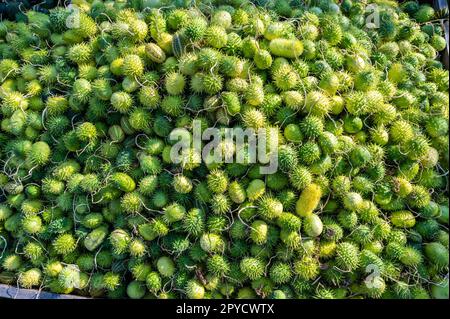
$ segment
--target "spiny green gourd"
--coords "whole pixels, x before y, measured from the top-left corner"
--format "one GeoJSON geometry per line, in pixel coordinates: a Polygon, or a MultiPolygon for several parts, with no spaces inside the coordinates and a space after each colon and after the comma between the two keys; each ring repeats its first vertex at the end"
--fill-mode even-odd
{"type": "Polygon", "coordinates": [[[76,1],[81,8],[78,21],[71,21],[72,8],[60,6],[46,13],[24,12],[26,20],[0,22],[0,272],[0,283],[60,293],[106,298],[316,298],[320,299],[361,298],[448,298],[448,83],[448,70],[436,59],[447,46],[442,28],[435,22],[442,16],[430,6],[413,1],[319,1],[201,0],[193,7],[189,1],[107,1],[76,1]],[[209,127],[218,129],[219,137],[226,137],[228,128],[270,131],[265,150],[277,160],[275,172],[262,174],[263,161],[252,162],[251,138],[240,145],[233,139],[219,140],[217,150],[227,160],[220,162],[196,147],[198,122],[201,136],[209,127]],[[172,130],[177,129],[190,145],[174,157],[172,130]],[[381,21],[378,28],[366,28],[370,6],[377,2],[381,21]],[[374,268],[376,276],[367,278],[374,268]]]}

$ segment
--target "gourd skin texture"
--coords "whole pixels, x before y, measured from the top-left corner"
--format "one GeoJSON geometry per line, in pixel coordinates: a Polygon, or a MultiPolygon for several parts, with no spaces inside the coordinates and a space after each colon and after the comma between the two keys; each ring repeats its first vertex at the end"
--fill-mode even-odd
{"type": "Polygon", "coordinates": [[[310,215],[316,208],[319,202],[322,195],[322,191],[320,187],[316,184],[309,184],[302,192],[296,204],[296,213],[302,217],[306,217],[310,215]]]}
{"type": "Polygon", "coordinates": [[[139,1],[76,1],[82,8],[77,29],[65,25],[72,9],[61,6],[46,13],[25,12],[25,21],[0,21],[0,283],[28,288],[100,298],[195,298],[299,298],[335,299],[346,298],[448,298],[448,77],[448,72],[436,58],[446,48],[445,35],[437,21],[441,16],[428,5],[412,1],[377,1],[381,26],[373,29],[364,26],[371,1],[327,0],[301,2],[290,0],[263,1],[265,5],[249,0],[202,0],[192,7],[189,2],[160,0],[146,7],[139,1]],[[227,128],[275,130],[269,133],[268,150],[278,157],[276,173],[262,174],[262,163],[250,163],[250,140],[239,146],[234,141],[222,140],[219,148],[224,156],[244,155],[244,162],[216,163],[191,145],[179,154],[181,162],[174,163],[171,151],[176,142],[168,136],[176,127],[192,145],[196,123],[201,129],[216,128],[225,137],[227,128]],[[366,281],[371,266],[381,271],[369,287],[366,281]]]}

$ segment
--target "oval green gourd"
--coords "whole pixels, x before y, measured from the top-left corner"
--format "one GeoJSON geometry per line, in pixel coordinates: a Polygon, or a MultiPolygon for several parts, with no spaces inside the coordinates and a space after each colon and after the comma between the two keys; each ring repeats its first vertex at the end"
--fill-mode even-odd
{"type": "Polygon", "coordinates": [[[306,217],[311,215],[316,208],[319,203],[320,199],[322,195],[322,191],[320,187],[316,184],[310,184],[303,190],[296,204],[296,213],[302,217],[306,217]]]}
{"type": "Polygon", "coordinates": [[[298,58],[303,52],[303,45],[300,40],[280,39],[274,39],[270,41],[269,48],[270,52],[275,55],[288,58],[293,58],[291,59],[298,58]]]}

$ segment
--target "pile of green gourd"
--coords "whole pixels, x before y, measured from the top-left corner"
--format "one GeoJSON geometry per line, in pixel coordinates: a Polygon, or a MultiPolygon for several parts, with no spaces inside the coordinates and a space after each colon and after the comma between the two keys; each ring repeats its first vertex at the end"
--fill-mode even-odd
{"type": "MultiPolygon", "coordinates": [[[[74,0],[69,8],[57,7],[48,14],[28,11],[26,21],[1,21],[0,31],[0,283],[64,294],[116,298],[448,298],[449,243],[448,224],[448,150],[449,73],[437,58],[446,45],[439,18],[431,7],[414,1],[368,0],[291,0],[126,1],[74,0]],[[175,141],[168,138],[174,128],[192,129],[194,119],[203,127],[278,130],[277,150],[278,169],[274,174],[261,175],[259,163],[199,161],[200,155],[193,147],[184,152],[181,164],[172,163],[170,152],[175,141]]],[[[245,150],[235,148],[233,142],[225,139],[220,146],[228,156],[245,150]]]]}

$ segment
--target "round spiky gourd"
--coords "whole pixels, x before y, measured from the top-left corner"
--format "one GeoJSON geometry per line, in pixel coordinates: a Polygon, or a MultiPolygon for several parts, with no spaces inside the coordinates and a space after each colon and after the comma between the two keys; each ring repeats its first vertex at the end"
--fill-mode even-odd
{"type": "Polygon", "coordinates": [[[42,221],[40,217],[38,216],[27,216],[29,217],[25,217],[22,221],[22,226],[25,232],[29,234],[34,234],[39,233],[42,229],[42,221]]]}
{"type": "Polygon", "coordinates": [[[176,203],[174,203],[167,206],[164,209],[164,213],[163,218],[165,222],[169,224],[172,223],[182,220],[186,212],[185,208],[181,205],[176,203]]]}
{"type": "Polygon", "coordinates": [[[272,57],[268,51],[263,49],[257,51],[253,58],[256,66],[260,69],[268,69],[272,65],[272,61],[273,61],[272,57]]]}
{"type": "Polygon", "coordinates": [[[221,236],[211,233],[204,233],[200,238],[200,246],[204,251],[209,252],[221,252],[224,248],[224,242],[221,236]]]}
{"type": "Polygon", "coordinates": [[[51,154],[51,150],[49,146],[46,142],[40,141],[39,142],[35,142],[31,147],[30,151],[29,151],[27,156],[30,161],[33,165],[37,165],[39,166],[47,164],[49,162],[51,154]]]}
{"type": "Polygon", "coordinates": [[[152,271],[153,272],[149,272],[145,279],[145,283],[148,290],[153,293],[157,293],[162,287],[162,280],[158,272],[152,271]]]}
{"type": "Polygon", "coordinates": [[[268,174],[267,182],[267,186],[271,189],[276,191],[284,189],[288,184],[288,177],[280,172],[276,172],[276,173],[269,175],[268,174]]]}
{"type": "Polygon", "coordinates": [[[270,279],[271,279],[277,284],[283,284],[289,282],[292,277],[292,271],[290,265],[289,265],[285,263],[279,262],[274,264],[273,264],[269,272],[270,279]]]}
{"type": "Polygon", "coordinates": [[[109,251],[100,251],[97,255],[97,256],[96,260],[98,265],[103,268],[107,268],[111,267],[113,261],[113,257],[111,252],[109,251]]]}
{"type": "Polygon", "coordinates": [[[20,92],[14,91],[12,92],[8,92],[4,94],[6,95],[2,97],[3,102],[1,110],[5,115],[12,116],[14,112],[18,111],[19,110],[25,111],[28,107],[28,101],[20,92]]]}
{"type": "Polygon", "coordinates": [[[140,154],[139,159],[140,165],[143,172],[151,174],[158,174],[162,171],[161,163],[160,159],[156,156],[140,154]]]}
{"type": "Polygon", "coordinates": [[[50,116],[53,115],[59,115],[65,112],[68,108],[69,107],[68,102],[66,98],[62,96],[52,96],[47,99],[46,103],[47,111],[50,116]]]}
{"type": "Polygon", "coordinates": [[[308,256],[305,256],[298,261],[294,262],[293,267],[293,269],[294,273],[298,275],[298,277],[304,280],[314,280],[319,274],[319,264],[318,260],[312,257],[308,256]]]}
{"type": "Polygon", "coordinates": [[[280,167],[284,172],[289,172],[292,168],[297,166],[298,164],[298,159],[296,150],[291,146],[289,145],[280,145],[278,149],[278,159],[280,167]]]}
{"type": "Polygon", "coordinates": [[[244,239],[247,235],[247,227],[243,222],[239,221],[235,221],[231,226],[230,231],[230,236],[234,239],[244,239]]]}
{"type": "Polygon", "coordinates": [[[225,172],[216,169],[216,170],[211,171],[209,175],[207,177],[207,184],[209,189],[213,192],[219,194],[225,192],[228,186],[228,178],[225,172]]]}
{"type": "Polygon", "coordinates": [[[214,48],[219,49],[225,46],[227,43],[228,38],[226,30],[222,27],[217,25],[210,25],[206,30],[204,36],[206,43],[210,46],[214,48]]]}
{"type": "Polygon", "coordinates": [[[192,183],[188,177],[182,175],[178,175],[174,177],[172,182],[173,184],[173,186],[176,192],[184,194],[190,193],[193,187],[192,183]]]}
{"type": "Polygon", "coordinates": [[[367,98],[367,94],[363,92],[357,91],[356,91],[348,93],[345,97],[345,102],[346,108],[349,113],[349,114],[357,116],[367,114],[369,110],[368,107],[367,98]]]}
{"type": "Polygon", "coordinates": [[[78,125],[75,131],[77,136],[79,140],[84,142],[88,142],[92,141],[96,139],[98,135],[95,125],[89,122],[85,122],[79,125],[78,125]]]}
{"type": "Polygon", "coordinates": [[[0,63],[0,73],[2,77],[2,78],[7,79],[5,78],[13,77],[19,73],[20,69],[19,65],[15,60],[11,59],[3,59],[0,63]]]}
{"type": "MultiPolygon", "coordinates": [[[[29,217],[33,215],[37,215],[42,209],[43,208],[42,203],[40,200],[28,200],[28,199],[23,201],[20,207],[20,210],[24,213],[25,217],[29,217]]],[[[30,219],[31,224],[29,225],[33,224],[33,223],[30,219]]],[[[36,221],[38,220],[33,220],[36,221]]]]}
{"type": "Polygon", "coordinates": [[[223,92],[221,96],[224,103],[224,106],[229,114],[233,116],[239,113],[241,107],[238,95],[234,92],[223,92]]]}
{"type": "Polygon", "coordinates": [[[336,244],[334,241],[324,241],[319,244],[319,254],[320,258],[327,259],[333,258],[335,254],[336,244]]]}
{"type": "Polygon", "coordinates": [[[294,187],[299,190],[302,190],[308,185],[312,182],[312,176],[308,169],[302,166],[298,166],[289,172],[289,179],[294,187]]]}
{"type": "Polygon", "coordinates": [[[231,207],[230,201],[228,197],[226,195],[222,194],[215,194],[211,199],[210,203],[213,213],[218,214],[224,214],[230,211],[231,207]]]}
{"type": "Polygon", "coordinates": [[[311,91],[306,95],[305,102],[305,112],[306,112],[310,115],[321,117],[329,113],[331,108],[331,104],[328,97],[326,96],[322,93],[318,91],[311,91]]]}
{"type": "Polygon", "coordinates": [[[80,164],[74,160],[69,160],[67,161],[62,163],[55,168],[53,172],[53,176],[60,180],[66,181],[74,174],[78,172],[81,168],[80,164]]]}
{"type": "Polygon", "coordinates": [[[284,212],[279,216],[277,220],[277,224],[283,229],[285,229],[291,231],[297,231],[301,228],[302,223],[301,219],[294,215],[290,213],[284,212]]]}
{"type": "Polygon", "coordinates": [[[128,247],[131,256],[136,257],[142,257],[144,256],[146,252],[146,248],[144,244],[141,240],[137,239],[135,239],[131,241],[129,246],[128,247]]]}
{"type": "Polygon", "coordinates": [[[323,132],[324,127],[323,122],[319,117],[313,116],[306,116],[300,123],[300,128],[302,132],[306,137],[315,138],[320,136],[323,132]]]}
{"type": "Polygon", "coordinates": [[[228,91],[237,92],[245,92],[248,87],[249,83],[244,79],[238,78],[231,78],[233,79],[229,79],[225,84],[228,91]]]}
{"type": "Polygon", "coordinates": [[[170,95],[165,97],[164,97],[161,102],[161,108],[167,115],[175,117],[180,116],[183,112],[183,99],[181,96],[175,95],[170,95]]]}
{"type": "Polygon", "coordinates": [[[129,54],[124,57],[122,67],[124,76],[129,76],[133,78],[136,77],[140,77],[144,72],[144,65],[142,59],[137,55],[133,54],[129,54]]]}
{"type": "Polygon", "coordinates": [[[109,291],[113,291],[114,290],[118,287],[120,286],[120,275],[116,273],[112,272],[107,272],[103,277],[102,279],[103,283],[102,285],[109,291]]]}
{"type": "Polygon", "coordinates": [[[75,63],[79,64],[83,64],[89,62],[92,58],[93,52],[91,46],[85,43],[81,43],[73,45],[69,49],[67,55],[68,59],[75,63]]]}
{"type": "Polygon", "coordinates": [[[250,237],[255,244],[260,245],[261,245],[267,242],[267,238],[268,226],[264,221],[258,220],[254,221],[251,225],[250,232],[250,237]]]}
{"type": "Polygon", "coordinates": [[[128,93],[121,91],[116,91],[118,92],[114,92],[111,96],[110,102],[114,109],[121,113],[127,113],[131,108],[133,104],[133,102],[132,98],[128,93]]]}
{"type": "Polygon", "coordinates": [[[283,205],[276,199],[270,196],[264,196],[259,199],[258,206],[258,214],[265,219],[270,219],[268,220],[274,219],[280,216],[283,211],[283,205]]]}
{"type": "Polygon", "coordinates": [[[191,76],[195,74],[197,70],[197,64],[196,66],[197,59],[197,55],[192,53],[184,53],[179,59],[179,69],[182,74],[191,76]]]}
{"type": "Polygon", "coordinates": [[[252,83],[248,85],[247,89],[244,94],[244,97],[247,103],[252,106],[257,106],[263,103],[264,99],[264,90],[262,86],[258,83],[252,83]]]}
{"type": "Polygon", "coordinates": [[[17,270],[21,267],[23,262],[22,258],[18,255],[14,254],[10,254],[12,255],[5,256],[2,261],[2,267],[7,271],[8,271],[12,272],[17,270]]]}
{"type": "Polygon", "coordinates": [[[353,231],[351,237],[354,243],[364,245],[372,241],[373,239],[373,235],[372,230],[369,226],[365,225],[358,225],[353,231]]]}
{"type": "Polygon", "coordinates": [[[86,103],[89,99],[91,95],[92,91],[92,86],[90,82],[88,80],[84,79],[78,79],[73,83],[72,90],[72,97],[78,102],[82,103],[86,103]]]}
{"type": "Polygon", "coordinates": [[[131,112],[128,119],[129,123],[129,124],[132,128],[133,129],[137,131],[146,131],[150,126],[152,120],[151,113],[148,111],[142,108],[137,108],[132,111],[131,112]]]}
{"type": "Polygon", "coordinates": [[[281,96],[285,105],[290,109],[296,111],[300,110],[303,107],[304,103],[304,99],[303,94],[297,91],[286,91],[281,94],[281,96]]]}
{"type": "Polygon", "coordinates": [[[206,262],[207,269],[209,272],[215,276],[222,277],[228,274],[230,270],[230,266],[229,263],[225,257],[220,255],[215,254],[207,259],[207,264],[206,262]]]}
{"type": "Polygon", "coordinates": [[[448,121],[445,119],[440,117],[434,116],[432,117],[426,121],[425,127],[427,132],[429,136],[434,137],[443,136],[447,134],[448,132],[448,121]]]}
{"type": "Polygon", "coordinates": [[[245,110],[243,114],[242,115],[242,121],[245,127],[250,128],[257,130],[266,126],[266,117],[263,112],[260,111],[252,108],[248,108],[250,109],[245,110]]]}
{"type": "Polygon", "coordinates": [[[441,268],[448,268],[449,262],[449,254],[448,249],[444,248],[446,247],[440,243],[436,242],[431,242],[433,243],[426,244],[424,249],[425,255],[428,259],[429,260],[438,267],[441,268]]]}
{"type": "Polygon", "coordinates": [[[418,185],[414,185],[411,192],[408,197],[408,203],[411,207],[416,208],[422,208],[429,204],[430,202],[430,195],[428,191],[422,186],[418,185]]]}
{"type": "Polygon", "coordinates": [[[390,218],[393,225],[397,227],[405,228],[409,228],[413,227],[416,223],[416,219],[413,214],[410,211],[404,210],[400,211],[397,211],[392,213],[390,218]]]}
{"type": "Polygon", "coordinates": [[[69,18],[70,12],[65,8],[57,7],[55,8],[50,10],[49,15],[50,25],[53,31],[57,33],[61,33],[65,31],[67,28],[66,23],[68,16],[69,18]]]}
{"type": "Polygon", "coordinates": [[[320,19],[320,24],[321,32],[323,39],[327,40],[330,45],[336,45],[340,43],[342,39],[343,35],[343,33],[340,25],[332,15],[326,15],[320,19]]]}
{"type": "Polygon", "coordinates": [[[268,116],[272,116],[280,108],[282,101],[281,97],[277,94],[272,93],[269,93],[265,94],[264,100],[260,107],[263,112],[268,116]]]}
{"type": "MultiPolygon", "coordinates": [[[[41,187],[43,193],[49,195],[59,195],[63,193],[64,189],[64,183],[50,178],[45,178],[42,182],[41,187]]],[[[78,185],[79,187],[81,183],[80,179],[80,184],[78,185]]]]}
{"type": "Polygon", "coordinates": [[[130,238],[129,234],[125,231],[121,229],[116,229],[110,234],[109,238],[113,251],[117,254],[121,254],[125,252],[128,248],[128,246],[130,242],[130,238]]]}
{"type": "Polygon", "coordinates": [[[198,53],[198,58],[197,62],[198,66],[205,70],[210,71],[213,67],[218,66],[220,59],[221,55],[220,52],[214,49],[210,48],[202,48],[198,53]]]}
{"type": "Polygon", "coordinates": [[[198,281],[194,280],[190,280],[187,284],[185,290],[186,288],[186,294],[189,299],[203,299],[205,294],[205,290],[204,288],[198,281]]]}
{"type": "Polygon", "coordinates": [[[26,258],[30,259],[32,263],[33,263],[37,262],[41,260],[43,256],[44,250],[41,245],[38,244],[33,242],[29,242],[24,246],[23,251],[26,258]]]}
{"type": "Polygon", "coordinates": [[[83,254],[77,258],[76,264],[80,269],[82,271],[88,272],[93,270],[95,266],[94,258],[92,255],[88,254],[83,254]]]}
{"type": "Polygon", "coordinates": [[[183,228],[190,234],[194,236],[198,236],[203,232],[204,228],[204,222],[205,216],[203,211],[202,210],[197,208],[193,208],[188,212],[183,220],[183,228]]]}
{"type": "Polygon", "coordinates": [[[185,86],[185,79],[183,75],[179,73],[175,72],[170,72],[172,73],[167,74],[165,78],[165,88],[168,93],[172,95],[177,95],[181,94],[184,90],[185,86]]]}
{"type": "Polygon", "coordinates": [[[158,104],[160,100],[160,96],[158,91],[155,87],[151,86],[142,86],[138,93],[138,97],[139,101],[143,106],[151,108],[155,108],[158,104]]]}
{"type": "Polygon", "coordinates": [[[360,211],[363,207],[364,203],[362,198],[360,194],[355,192],[348,192],[348,193],[344,195],[343,200],[344,207],[352,211],[360,211]]]}
{"type": "Polygon", "coordinates": [[[275,86],[282,91],[288,91],[296,88],[300,80],[298,74],[290,67],[291,66],[286,64],[274,69],[273,71],[273,75],[272,75],[274,82],[275,86]]]}
{"type": "MultiPolygon", "coordinates": [[[[339,87],[339,80],[338,76],[331,72],[327,72],[321,79],[319,83],[319,87],[331,96],[335,94],[339,87]]],[[[331,100],[332,106],[334,106],[334,104],[331,100]]]]}
{"type": "Polygon", "coordinates": [[[391,140],[395,143],[404,142],[406,142],[412,139],[414,135],[413,130],[409,122],[408,122],[404,120],[398,120],[393,123],[390,128],[389,132],[389,136],[391,140]]]}
{"type": "Polygon", "coordinates": [[[234,181],[229,184],[228,189],[228,194],[231,200],[235,203],[240,204],[244,202],[246,198],[246,195],[245,190],[241,184],[237,181],[234,181]]]}
{"type": "Polygon", "coordinates": [[[361,71],[356,74],[354,81],[355,88],[358,90],[364,91],[368,91],[375,88],[377,86],[378,82],[378,78],[376,73],[371,69],[367,69],[361,71]]]}
{"type": "Polygon", "coordinates": [[[42,272],[37,268],[32,268],[20,274],[19,279],[18,277],[18,282],[21,287],[29,289],[33,287],[37,286],[41,283],[42,277],[42,272]]]}
{"type": "Polygon", "coordinates": [[[206,31],[207,27],[207,23],[203,18],[197,17],[190,21],[186,26],[184,33],[187,38],[192,40],[193,41],[198,41],[202,39],[206,31]]]}
{"type": "Polygon", "coordinates": [[[320,148],[316,143],[312,142],[307,142],[300,146],[299,155],[299,160],[306,165],[310,165],[319,160],[321,155],[321,150],[320,148]]]}
{"type": "Polygon", "coordinates": [[[130,270],[133,276],[133,278],[139,281],[145,281],[147,277],[151,272],[151,266],[148,264],[139,262],[134,263],[131,265],[129,265],[130,270]]]}
{"type": "Polygon", "coordinates": [[[399,257],[400,261],[405,265],[409,267],[417,267],[422,261],[422,254],[416,249],[412,247],[405,247],[402,251],[400,256],[399,257]]]}
{"type": "MultiPolygon", "coordinates": [[[[77,34],[83,38],[86,38],[94,36],[97,32],[98,31],[97,26],[93,18],[83,12],[79,12],[79,26],[75,29],[77,34]]],[[[66,24],[67,26],[67,21],[66,24]]]]}

